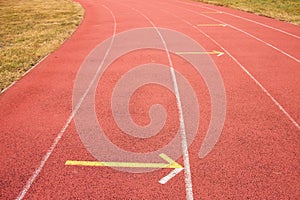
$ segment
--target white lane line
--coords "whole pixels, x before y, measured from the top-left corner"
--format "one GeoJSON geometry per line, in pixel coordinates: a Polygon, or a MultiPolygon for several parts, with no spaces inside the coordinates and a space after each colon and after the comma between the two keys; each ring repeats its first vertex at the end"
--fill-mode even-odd
{"type": "Polygon", "coordinates": [[[185,168],[175,168],[175,169],[171,171],[168,175],[159,180],[160,185],[161,184],[164,184],[168,182],[168,181],[174,177],[184,169],[185,168]]]}
{"type": "MultiPolygon", "coordinates": [[[[294,37],[298,39],[300,39],[300,36],[298,36],[294,34],[288,32],[271,26],[257,21],[242,17],[238,15],[233,14],[228,12],[217,10],[219,9],[210,8],[206,6],[204,6],[194,3],[189,3],[180,1],[176,1],[176,2],[188,5],[196,6],[202,8],[208,9],[213,11],[226,14],[234,17],[248,21],[265,27],[270,29],[275,30],[284,34],[294,37]]],[[[202,12],[203,14],[205,13],[203,12],[202,12]]],[[[207,11],[206,13],[208,13],[207,11]]]]}
{"type": "Polygon", "coordinates": [[[164,10],[164,12],[166,12],[175,17],[179,19],[187,24],[191,26],[198,31],[208,38],[214,43],[218,46],[239,65],[242,70],[259,86],[262,90],[271,100],[284,114],[292,123],[298,130],[300,130],[300,126],[299,125],[296,121],[284,108],[270,93],[245,67],[233,56],[221,45],[215,40],[200,29],[199,28],[188,21],[177,16],[169,12],[164,10]]]}
{"type": "MultiPolygon", "coordinates": [[[[296,58],[282,50],[267,42],[247,32],[241,29],[227,23],[226,23],[228,27],[229,27],[243,33],[256,40],[259,41],[272,48],[283,54],[297,62],[300,63],[300,60],[296,58]]],[[[196,14],[207,18],[217,22],[220,23],[225,24],[225,22],[221,20],[219,20],[197,12],[190,9],[185,8],[178,6],[174,6],[179,8],[184,9],[188,11],[196,14]]]]}
{"type": "Polygon", "coordinates": [[[49,158],[68,127],[76,114],[81,105],[83,101],[87,95],[90,89],[96,80],[97,77],[101,69],[104,62],[107,57],[110,50],[114,41],[115,36],[116,32],[116,19],[113,13],[110,9],[103,5],[103,7],[109,11],[113,18],[114,22],[114,29],[113,34],[109,48],[108,48],[102,61],[98,68],[98,69],[88,87],[73,111],[72,112],[68,118],[65,124],[59,133],[43,158],[40,163],[39,167],[35,170],[33,174],[29,179],[24,187],[16,199],[19,200],[23,199],[26,194],[37,177],[43,168],[49,158]]]}
{"type": "Polygon", "coordinates": [[[175,93],[177,101],[180,119],[180,131],[182,142],[183,157],[184,163],[185,174],[186,192],[186,199],[188,200],[192,200],[193,198],[192,183],[191,176],[190,165],[187,140],[185,129],[185,126],[183,117],[183,113],[180,99],[178,87],[175,74],[174,69],[173,67],[169,67],[171,72],[174,85],[175,93]]]}
{"type": "MultiPolygon", "coordinates": [[[[184,165],[185,179],[186,195],[186,199],[189,200],[193,200],[192,180],[191,177],[190,165],[187,140],[183,115],[182,105],[181,103],[179,91],[176,77],[169,51],[165,41],[159,30],[155,25],[146,15],[134,8],[130,7],[130,8],[134,10],[140,14],[148,20],[155,29],[159,36],[163,44],[167,54],[170,66],[170,72],[172,77],[177,103],[179,115],[180,126],[180,130],[182,146],[184,165]]],[[[172,175],[169,174],[166,176],[172,178],[172,175]]]]}

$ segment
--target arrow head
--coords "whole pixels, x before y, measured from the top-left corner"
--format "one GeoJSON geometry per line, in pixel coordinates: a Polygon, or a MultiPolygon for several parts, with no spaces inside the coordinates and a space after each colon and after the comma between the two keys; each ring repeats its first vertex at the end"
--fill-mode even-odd
{"type": "Polygon", "coordinates": [[[166,168],[174,168],[169,174],[159,180],[160,185],[161,184],[164,184],[168,182],[171,179],[181,172],[184,168],[178,163],[169,157],[165,154],[163,154],[163,153],[159,155],[160,157],[169,163],[166,168]]]}
{"type": "Polygon", "coordinates": [[[217,54],[218,57],[222,56],[223,54],[224,56],[224,52],[216,51],[214,49],[213,53],[216,54],[217,54]]]}
{"type": "Polygon", "coordinates": [[[159,156],[163,159],[168,162],[168,163],[165,168],[183,168],[183,166],[178,163],[166,155],[167,154],[161,153],[159,156]]]}

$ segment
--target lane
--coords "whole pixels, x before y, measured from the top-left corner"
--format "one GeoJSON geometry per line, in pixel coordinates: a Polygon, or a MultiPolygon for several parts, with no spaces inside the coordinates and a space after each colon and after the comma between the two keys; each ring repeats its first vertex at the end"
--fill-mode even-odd
{"type": "Polygon", "coordinates": [[[98,5],[92,5],[87,3],[86,6],[91,8],[85,16],[87,20],[82,23],[79,28],[70,39],[65,42],[56,52],[50,55],[32,71],[19,81],[11,88],[1,95],[0,100],[1,110],[0,114],[1,140],[1,155],[2,163],[0,172],[3,183],[1,189],[1,198],[12,199],[17,197],[17,196],[40,163],[42,159],[65,123],[72,109],[71,105],[73,81],[76,76],[76,72],[88,53],[102,40],[111,35],[111,29],[103,29],[99,24],[106,24],[110,27],[112,23],[103,21],[108,12],[99,12],[102,8],[98,5]],[[90,34],[93,30],[98,34],[90,34]]]}
{"type": "MultiPolygon", "coordinates": [[[[29,189],[41,171],[57,145],[61,139],[66,130],[75,116],[82,105],[83,102],[91,89],[92,86],[96,80],[96,76],[97,76],[99,70],[98,69],[96,73],[94,76],[78,102],[73,103],[73,109],[65,124],[57,136],[45,155],[41,161],[39,166],[36,169],[33,174],[27,182],[25,186],[17,198],[18,199],[23,199],[29,189]]],[[[103,7],[109,11],[112,16],[114,23],[112,38],[105,52],[104,59],[103,58],[104,61],[107,57],[111,49],[114,39],[116,32],[116,20],[112,12],[107,7],[103,6],[103,7]]],[[[99,68],[101,68],[103,64],[103,63],[105,61],[101,62],[99,68]]]]}
{"type": "MultiPolygon", "coordinates": [[[[4,148],[1,149],[4,163],[1,173],[2,180],[6,180],[5,187],[1,187],[1,193],[4,198],[14,199],[36,168],[67,120],[72,108],[71,96],[76,73],[84,59],[97,44],[111,36],[114,22],[110,12],[101,5],[107,6],[117,21],[117,33],[134,28],[152,26],[147,17],[158,27],[164,27],[179,31],[196,40],[208,51],[225,49],[247,67],[270,90],[271,94],[284,101],[284,105],[292,116],[297,116],[297,87],[296,76],[299,71],[294,64],[274,52],[275,57],[262,56],[259,52],[270,49],[235,31],[222,27],[191,27],[200,23],[211,23],[212,21],[173,5],[174,2],[167,3],[158,1],[144,2],[129,0],[120,2],[100,1],[96,3],[92,1],[80,1],[86,10],[85,19],[75,34],[64,45],[8,91],[1,96],[1,130],[4,134],[1,138],[4,148]],[[265,66],[270,59],[279,60],[284,65],[288,65],[290,69],[283,72],[279,67],[265,66]],[[257,53],[251,54],[251,58],[259,56],[259,60],[254,61],[241,52],[245,46],[256,49],[257,53]],[[241,41],[232,42],[232,34],[241,41]],[[275,77],[282,80],[274,86],[275,77]],[[219,45],[207,37],[215,38],[219,45]],[[293,92],[287,94],[284,87],[293,92]],[[295,74],[288,73],[291,68],[295,74]],[[219,37],[220,31],[224,37],[219,37]]],[[[270,99],[240,67],[234,59],[226,54],[220,57],[211,55],[222,76],[226,90],[227,100],[227,115],[223,131],[219,141],[213,151],[205,158],[199,159],[198,153],[209,125],[211,114],[211,105],[209,93],[203,79],[192,66],[177,55],[170,54],[175,69],[187,78],[195,92],[200,104],[200,125],[195,139],[189,149],[194,199],[253,198],[297,198],[299,141],[298,130],[270,99]]],[[[26,195],[24,199],[38,199],[42,198],[63,199],[68,198],[85,199],[89,198],[112,199],[183,199],[187,198],[183,172],[179,174],[164,185],[157,182],[171,171],[164,169],[148,173],[129,173],[110,168],[103,168],[64,166],[67,159],[96,161],[79,139],[75,125],[72,121],[61,139],[26,195]]],[[[169,61],[165,52],[149,49],[130,53],[117,60],[105,71],[96,89],[95,108],[99,122],[110,140],[121,148],[136,152],[147,152],[159,149],[170,141],[180,126],[175,94],[157,85],[147,85],[136,91],[130,101],[130,112],[134,121],[141,125],[148,125],[149,119],[148,112],[152,104],[161,103],[167,111],[167,120],[163,129],[154,137],[146,139],[137,139],[122,132],[112,117],[111,104],[112,92],[116,83],[133,67],[147,63],[162,63],[169,66],[169,61]]],[[[183,165],[183,157],[176,160],[183,165]]],[[[200,12],[209,12],[208,8],[200,12]]],[[[169,75],[162,78],[171,78],[169,75]]],[[[108,156],[113,152],[107,152],[108,156]]]]}
{"type": "Polygon", "coordinates": [[[182,102],[181,101],[182,97],[180,96],[178,83],[175,72],[172,59],[166,42],[164,38],[164,37],[160,31],[156,26],[147,16],[135,9],[133,9],[137,12],[145,18],[146,18],[149,23],[154,27],[162,42],[168,58],[170,70],[176,98],[177,108],[179,116],[179,120],[180,124],[179,130],[181,137],[181,142],[182,152],[184,164],[185,182],[186,192],[186,199],[192,200],[193,198],[192,180],[191,177],[190,160],[189,156],[188,147],[186,128],[185,121],[183,114],[182,102]]]}
{"type": "MultiPolygon", "coordinates": [[[[31,199],[37,196],[45,195],[45,190],[42,189],[51,187],[53,191],[46,192],[46,195],[54,195],[50,197],[66,197],[87,198],[100,197],[104,199],[107,198],[120,198],[125,197],[137,199],[154,198],[157,196],[168,199],[172,197],[172,190],[175,188],[161,188],[161,186],[158,182],[159,179],[165,175],[167,171],[159,172],[152,174],[140,175],[121,173],[112,169],[92,169],[82,168],[82,169],[66,167],[64,163],[67,159],[74,158],[92,160],[90,155],[87,156],[86,149],[79,147],[83,151],[78,151],[78,137],[77,132],[71,129],[70,133],[72,134],[72,138],[77,138],[75,143],[69,140],[62,140],[62,145],[70,145],[66,148],[60,148],[59,145],[51,158],[49,160],[44,169],[28,194],[27,198],[31,199]],[[70,170],[76,170],[75,175],[69,178],[70,170]],[[92,181],[95,180],[101,180],[101,183],[92,181]],[[120,185],[120,182],[126,180],[124,184],[120,185]],[[66,150],[71,148],[71,150],[66,152],[66,150]],[[55,174],[51,173],[47,173],[55,171],[55,174]],[[66,177],[61,181],[61,177],[66,177]],[[131,193],[127,193],[127,191],[133,191],[131,193]],[[65,188],[66,184],[70,187],[65,188]],[[90,181],[92,186],[88,185],[90,181]],[[147,187],[147,191],[143,190],[147,187]],[[55,194],[51,193],[55,190],[55,194]],[[93,192],[97,190],[99,192],[93,192]],[[72,191],[78,191],[75,193],[72,191]]],[[[123,14],[121,12],[116,12],[124,9],[119,7],[115,8],[116,19],[122,19],[116,23],[119,24],[127,24],[132,22],[125,19],[129,10],[123,14]]],[[[178,199],[181,199],[185,197],[185,192],[183,179],[180,179],[176,185],[176,190],[183,191],[183,193],[178,193],[178,199]]],[[[108,83],[102,85],[107,85],[100,93],[103,99],[103,92],[110,92],[106,87],[110,85],[114,86],[111,82],[116,74],[117,73],[111,74],[108,70],[108,83]]],[[[129,63],[126,66],[126,62],[117,63],[115,67],[124,66],[126,73],[126,68],[134,66],[134,59],[128,58],[129,63]]],[[[112,124],[105,118],[106,126],[113,132],[112,124]]],[[[157,56],[159,62],[161,59],[161,54],[157,56]]],[[[100,116],[109,116],[109,114],[100,114],[100,116]]],[[[166,100],[162,101],[171,101],[166,95],[166,100]]],[[[100,107],[103,107],[100,102],[99,101],[100,107]]],[[[112,67],[113,72],[116,70],[112,67]]],[[[109,108],[107,105],[105,108],[109,108]]],[[[175,120],[173,120],[173,126],[175,120]]],[[[120,69],[118,71],[120,74],[120,69]]]]}

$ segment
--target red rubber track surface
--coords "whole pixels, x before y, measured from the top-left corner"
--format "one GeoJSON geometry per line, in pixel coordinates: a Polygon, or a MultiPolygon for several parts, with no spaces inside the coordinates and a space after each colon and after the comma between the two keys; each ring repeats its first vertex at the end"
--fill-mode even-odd
{"type": "MultiPolygon", "coordinates": [[[[217,50],[226,53],[221,56],[211,55],[222,77],[226,91],[227,105],[226,118],[222,134],[212,152],[202,159],[197,156],[208,126],[211,110],[208,92],[202,79],[188,64],[173,55],[174,68],[186,77],[193,87],[201,105],[200,124],[197,135],[189,150],[194,199],[298,199],[300,194],[299,158],[300,89],[300,30],[299,26],[231,9],[189,1],[158,1],[124,0],[120,1],[92,0],[77,0],[85,9],[85,15],[81,24],[74,34],[57,50],[36,66],[33,70],[0,96],[1,167],[0,174],[1,199],[13,199],[17,198],[41,164],[42,160],[65,125],[72,112],[72,94],[77,72],[85,59],[98,44],[113,35],[114,21],[109,9],[116,18],[116,33],[136,28],[152,27],[149,19],[158,27],[166,28],[181,32],[194,39],[208,51],[217,50]],[[199,26],[199,24],[221,24],[228,26],[199,26]],[[253,78],[263,86],[265,90],[256,83],[253,78]]],[[[89,167],[65,166],[66,160],[95,160],[80,141],[73,121],[70,122],[50,156],[24,194],[24,199],[186,199],[186,191],[183,171],[164,185],[157,183],[160,179],[169,173],[171,169],[163,169],[148,173],[139,174],[122,172],[108,167],[89,167]]],[[[179,126],[176,102],[174,95],[157,86],[146,87],[131,98],[132,113],[138,113],[132,119],[143,126],[149,122],[147,111],[154,102],[165,105],[169,117],[164,130],[152,140],[141,141],[114,134],[117,129],[116,125],[110,115],[109,99],[115,83],[129,69],[137,65],[154,61],[168,65],[168,61],[164,53],[149,50],[141,53],[131,54],[116,62],[106,71],[97,88],[96,97],[96,108],[98,117],[108,136],[115,144],[127,150],[141,152],[151,151],[165,144],[164,140],[170,140],[179,126]]],[[[183,166],[183,157],[176,161],[183,166]]]]}

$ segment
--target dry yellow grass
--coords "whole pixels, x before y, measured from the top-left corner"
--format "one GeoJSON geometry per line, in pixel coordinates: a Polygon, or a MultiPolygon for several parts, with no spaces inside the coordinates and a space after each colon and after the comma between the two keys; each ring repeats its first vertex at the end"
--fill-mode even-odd
{"type": "Polygon", "coordinates": [[[282,20],[296,24],[300,25],[300,0],[195,0],[197,1],[215,4],[218,5],[226,6],[238,9],[245,11],[252,12],[261,15],[271,17],[277,19],[282,20]]]}
{"type": "Polygon", "coordinates": [[[15,0],[0,0],[0,89],[1,91],[10,84],[21,77],[24,73],[34,65],[42,58],[59,47],[64,40],[69,37],[79,24],[82,18],[84,11],[80,5],[70,0],[15,0]]]}

